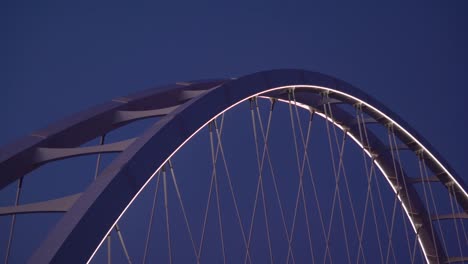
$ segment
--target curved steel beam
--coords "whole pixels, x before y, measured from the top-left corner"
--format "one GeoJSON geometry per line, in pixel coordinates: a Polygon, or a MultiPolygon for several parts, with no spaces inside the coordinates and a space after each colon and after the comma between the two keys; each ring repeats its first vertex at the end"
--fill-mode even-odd
{"type": "MultiPolygon", "coordinates": [[[[457,199],[466,211],[468,199],[463,182],[432,147],[396,115],[372,98],[347,83],[322,74],[297,70],[276,70],[253,74],[226,83],[218,82],[215,87],[202,95],[183,104],[150,128],[112,162],[91,185],[64,216],[31,258],[31,262],[38,263],[81,263],[89,260],[104,238],[139,193],[168,159],[186,142],[206,124],[215,117],[239,103],[253,96],[284,91],[288,87],[305,87],[319,91],[333,93],[333,98],[350,103],[360,102],[364,105],[363,110],[380,123],[391,122],[396,125],[396,131],[405,144],[412,149],[424,151],[428,156],[428,165],[433,171],[442,173],[441,181],[445,183],[456,183],[457,199]],[[148,155],[153,160],[147,160],[148,155]]],[[[446,256],[434,252],[438,241],[420,241],[430,262],[442,261],[446,256]]],[[[395,191],[399,188],[392,180],[390,170],[383,161],[379,167],[390,182],[395,191]]],[[[424,217],[423,222],[414,224],[410,216],[414,228],[420,229],[419,223],[424,225],[428,217],[424,217]]],[[[405,195],[400,194],[399,199],[405,204],[405,195]]],[[[413,202],[411,197],[407,197],[406,201],[413,202]]],[[[406,209],[409,215],[414,213],[406,209]]],[[[360,145],[365,149],[364,143],[360,145]]]]}
{"type": "Polygon", "coordinates": [[[165,115],[173,109],[223,82],[219,80],[212,80],[189,83],[181,83],[158,87],[123,97],[116,98],[108,102],[75,114],[40,130],[36,131],[25,137],[8,145],[4,146],[0,149],[0,190],[19,179],[38,167],[35,161],[39,148],[75,148],[91,140],[136,120],[149,117],[165,115]]]}
{"type": "Polygon", "coordinates": [[[80,156],[93,154],[104,153],[122,152],[130,145],[135,141],[135,137],[131,139],[129,139],[117,142],[102,145],[90,146],[86,147],[64,148],[38,148],[35,156],[33,160],[34,164],[39,164],[46,163],[57,160],[80,156]]]}
{"type": "Polygon", "coordinates": [[[55,213],[64,212],[68,211],[79,197],[80,197],[81,193],[77,193],[79,194],[75,194],[59,198],[40,202],[25,204],[20,205],[16,206],[0,207],[0,215],[28,214],[35,213],[55,213]]]}

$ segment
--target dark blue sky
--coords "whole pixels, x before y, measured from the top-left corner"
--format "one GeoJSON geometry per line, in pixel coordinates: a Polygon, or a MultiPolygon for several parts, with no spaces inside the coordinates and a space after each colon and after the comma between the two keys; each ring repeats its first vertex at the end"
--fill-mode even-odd
{"type": "Polygon", "coordinates": [[[467,98],[466,79],[468,71],[468,21],[466,0],[436,1],[377,3],[373,1],[357,4],[272,1],[235,3],[221,3],[213,1],[126,2],[122,1],[97,2],[29,1],[2,1],[0,8],[1,29],[0,56],[1,117],[4,125],[0,132],[0,144],[4,144],[69,114],[109,99],[159,84],[193,79],[235,77],[261,70],[277,68],[301,68],[325,73],[346,80],[371,94],[402,116],[427,138],[451,163],[460,174],[468,173],[464,156],[468,143],[465,133],[467,122],[465,102],[467,98]]]}
{"type": "Polygon", "coordinates": [[[461,0],[447,1],[392,1],[388,3],[369,1],[352,4],[330,1],[326,3],[279,1],[221,3],[216,1],[143,1],[139,2],[113,1],[104,2],[90,1],[1,1],[0,6],[0,115],[2,122],[0,133],[0,146],[68,115],[113,98],[161,84],[197,79],[235,77],[262,70],[281,68],[299,68],[325,73],[349,82],[375,97],[406,120],[439,151],[466,182],[468,171],[466,160],[468,118],[466,102],[468,95],[466,80],[468,73],[468,2],[461,0]]]}

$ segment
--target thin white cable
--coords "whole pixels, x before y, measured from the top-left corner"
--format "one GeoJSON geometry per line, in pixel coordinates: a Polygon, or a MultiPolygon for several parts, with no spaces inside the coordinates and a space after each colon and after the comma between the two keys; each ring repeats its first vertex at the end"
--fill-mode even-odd
{"type": "MultiPolygon", "coordinates": [[[[291,252],[292,263],[295,263],[294,250],[290,247],[289,242],[290,237],[286,223],[284,212],[279,192],[276,179],[275,173],[273,167],[272,161],[271,160],[269,147],[268,143],[268,139],[265,135],[270,133],[270,127],[272,116],[275,101],[271,101],[271,102],[267,125],[266,132],[265,131],[262,122],[260,122],[260,130],[265,144],[265,148],[268,162],[270,171],[275,192],[276,199],[279,207],[283,227],[286,238],[286,241],[288,241],[288,248],[291,252]]],[[[257,107],[257,116],[261,121],[260,113],[257,107]]]]}
{"type": "Polygon", "coordinates": [[[183,215],[186,226],[192,245],[193,249],[196,259],[200,259],[197,253],[197,247],[194,240],[191,230],[190,226],[185,209],[182,199],[181,195],[177,182],[173,167],[171,160],[168,161],[168,162],[173,182],[176,192],[179,202],[183,215]]]}
{"type": "MultiPolygon", "coordinates": [[[[338,203],[341,217],[341,221],[345,243],[347,256],[348,260],[348,263],[351,263],[351,259],[349,249],[349,245],[344,217],[344,216],[339,188],[339,182],[341,173],[341,167],[340,165],[343,159],[344,147],[347,133],[344,133],[341,148],[337,145],[339,156],[338,169],[336,169],[336,164],[334,155],[333,146],[329,124],[328,122],[325,122],[327,131],[329,145],[332,162],[332,166],[335,178],[335,188],[333,200],[332,205],[332,209],[328,231],[327,242],[327,249],[329,250],[328,244],[330,240],[331,228],[333,221],[333,215],[335,204],[336,196],[338,199],[338,203]]],[[[328,103],[324,103],[324,112],[325,116],[329,116],[327,109],[328,103]]],[[[332,117],[330,117],[334,125],[335,122],[332,117]]]]}
{"type": "MultiPolygon", "coordinates": [[[[406,183],[400,183],[399,180],[400,177],[404,179],[405,179],[405,175],[401,174],[399,178],[398,173],[395,156],[394,152],[398,152],[397,144],[396,141],[395,136],[393,132],[392,126],[390,126],[387,130],[388,140],[390,148],[390,152],[392,157],[392,161],[394,170],[395,177],[397,182],[397,186],[400,186],[405,189],[407,197],[408,197],[408,191],[407,193],[406,183]]],[[[412,256],[412,254],[409,235],[408,233],[406,221],[403,209],[404,208],[400,207],[402,212],[402,214],[401,214],[405,232],[410,259],[414,259],[412,256]]],[[[400,159],[398,165],[402,166],[400,159]]],[[[412,211],[411,204],[410,202],[410,211],[412,211]]]]}
{"type": "MultiPolygon", "coordinates": [[[[270,229],[268,220],[268,216],[265,196],[263,182],[263,177],[260,177],[260,184],[263,207],[265,225],[266,229],[266,233],[267,239],[270,258],[270,262],[273,263],[273,252],[271,242],[270,233],[270,229]]],[[[260,175],[262,175],[265,156],[267,150],[266,147],[268,142],[264,141],[264,145],[261,164],[260,165],[260,175]]],[[[257,98],[255,98],[255,105],[256,111],[258,114],[258,121],[262,126],[263,121],[262,121],[259,109],[257,98]]],[[[254,129],[255,141],[258,142],[257,135],[257,131],[255,127],[254,129]]],[[[271,118],[269,118],[268,121],[267,125],[268,131],[270,126],[271,118]]],[[[258,146],[257,149],[257,158],[259,153],[258,152],[258,146]]],[[[270,110],[269,116],[271,115],[271,111],[270,110]]],[[[266,138],[267,140],[269,135],[267,135],[266,138]]],[[[255,119],[254,116],[253,119],[255,119]]]]}
{"type": "MultiPolygon", "coordinates": [[[[431,182],[429,181],[429,177],[428,173],[424,156],[424,153],[421,153],[421,157],[423,168],[424,175],[426,178],[430,196],[431,198],[432,204],[436,215],[439,215],[437,204],[436,204],[433,191],[431,182]]],[[[441,222],[439,221],[437,221],[437,225],[442,239],[442,244],[446,253],[448,252],[448,248],[446,242],[445,236],[441,226],[441,222]]]]}
{"type": "MultiPolygon", "coordinates": [[[[353,221],[356,234],[358,236],[359,246],[358,251],[362,252],[364,256],[364,252],[362,246],[362,238],[361,238],[357,222],[356,214],[355,211],[351,195],[348,182],[347,175],[343,160],[341,158],[339,165],[342,169],[342,173],[347,193],[348,201],[351,211],[353,217],[353,221]]],[[[333,126],[334,135],[336,144],[338,147],[339,143],[338,137],[337,135],[336,126],[333,126]]],[[[332,108],[330,103],[327,103],[329,108],[329,114],[332,120],[334,120],[332,108]]],[[[365,264],[366,262],[365,257],[364,259],[363,258],[365,264]]],[[[343,131],[346,133],[347,135],[347,131],[343,131]]]]}
{"type": "Polygon", "coordinates": [[[166,165],[164,165],[163,174],[163,179],[164,199],[165,212],[166,220],[166,233],[167,237],[168,255],[169,263],[172,264],[172,254],[171,243],[170,230],[169,219],[168,200],[167,188],[166,177],[166,165]]]}
{"type": "Polygon", "coordinates": [[[296,100],[295,95],[293,89],[292,95],[293,95],[295,110],[296,117],[304,151],[304,156],[302,161],[302,165],[300,171],[300,179],[302,183],[301,185],[302,199],[303,205],[306,224],[307,232],[312,263],[315,263],[315,259],[313,249],[311,234],[311,230],[309,220],[307,207],[307,203],[305,197],[304,189],[304,185],[303,179],[306,161],[308,160],[308,145],[310,137],[311,131],[311,125],[312,123],[310,119],[309,120],[307,127],[306,139],[304,139],[304,135],[300,119],[296,100]]]}
{"type": "MultiPolygon", "coordinates": [[[[378,243],[381,262],[382,263],[384,262],[383,257],[382,247],[380,238],[380,234],[378,224],[377,217],[374,204],[372,188],[372,176],[374,175],[375,163],[371,162],[370,170],[368,167],[367,157],[363,147],[362,149],[363,159],[365,168],[368,185],[367,187],[366,198],[365,206],[363,215],[363,219],[361,227],[361,237],[363,237],[365,223],[366,223],[367,210],[369,201],[370,199],[376,233],[378,243]]],[[[360,140],[364,145],[369,143],[364,143],[363,133],[361,127],[361,120],[364,121],[360,117],[360,109],[356,108],[356,117],[357,121],[360,140]]],[[[357,262],[359,261],[359,251],[358,253],[357,262]]]]}
{"type": "Polygon", "coordinates": [[[153,224],[153,220],[156,209],[157,200],[158,190],[159,190],[160,178],[161,172],[158,172],[154,194],[154,195],[150,217],[148,227],[147,235],[145,243],[145,247],[144,252],[143,259],[142,263],[145,264],[146,262],[147,255],[149,246],[150,238],[153,224]]]}
{"type": "Polygon", "coordinates": [[[247,254],[249,257],[250,262],[250,254],[248,250],[247,241],[242,221],[236,199],[235,194],[233,187],[231,178],[227,163],[225,156],[222,142],[219,131],[217,125],[216,120],[214,120],[215,128],[217,136],[220,149],[221,156],[223,160],[223,164],[225,169],[232,198],[235,208],[237,217],[244,243],[245,246],[247,250],[247,254]]]}

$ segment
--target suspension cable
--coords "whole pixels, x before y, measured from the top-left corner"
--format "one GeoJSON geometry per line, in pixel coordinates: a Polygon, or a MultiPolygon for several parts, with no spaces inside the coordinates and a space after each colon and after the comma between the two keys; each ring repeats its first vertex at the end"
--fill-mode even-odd
{"type": "MultiPolygon", "coordinates": [[[[216,174],[216,162],[218,157],[219,151],[219,142],[217,143],[216,148],[216,154],[214,150],[214,145],[213,132],[214,122],[210,122],[208,125],[209,129],[210,145],[213,169],[211,177],[209,190],[203,223],[201,236],[198,254],[198,258],[197,263],[200,263],[201,253],[203,246],[207,220],[210,204],[212,192],[214,181],[216,174]]],[[[224,113],[221,117],[221,122],[219,132],[221,135],[222,133],[224,122],[224,113]]]]}
{"type": "MultiPolygon", "coordinates": [[[[345,185],[347,192],[348,201],[350,206],[353,218],[354,227],[357,235],[359,243],[358,252],[362,252],[363,256],[364,254],[362,246],[362,238],[361,238],[358,226],[357,221],[356,215],[349,187],[346,170],[342,159],[341,158],[339,165],[342,169],[342,173],[344,180],[345,185]]],[[[336,144],[338,147],[339,143],[339,142],[337,134],[337,130],[336,126],[333,126],[334,135],[336,144]]],[[[327,104],[329,108],[329,114],[334,123],[335,122],[334,120],[332,108],[330,103],[328,102],[327,104]]],[[[348,132],[345,130],[345,132],[344,130],[345,136],[348,132]]],[[[365,264],[366,262],[365,257],[364,259],[363,258],[365,264]]],[[[327,97],[328,99],[328,94],[327,97]]]]}
{"type": "MultiPolygon", "coordinates": [[[[259,180],[260,190],[262,198],[263,208],[264,217],[266,230],[266,234],[268,245],[270,260],[271,263],[273,263],[273,254],[271,244],[269,225],[268,220],[268,216],[266,206],[266,201],[264,192],[263,181],[263,168],[266,155],[266,141],[264,144],[262,156],[260,161],[259,145],[258,141],[256,123],[255,117],[254,108],[259,112],[259,108],[257,98],[251,98],[251,109],[252,125],[254,136],[255,145],[259,175],[259,180]],[[252,103],[256,103],[253,107],[252,103]]],[[[258,119],[259,117],[258,123],[262,123],[261,117],[259,114],[258,119]]],[[[249,247],[251,242],[250,233],[249,235],[249,247]]],[[[253,219],[250,226],[253,227],[253,219]]],[[[271,126],[268,122],[267,127],[271,126]]],[[[269,135],[266,135],[267,140],[269,135]]],[[[271,119],[268,120],[271,121],[271,119]]]]}
{"type": "MultiPolygon", "coordinates": [[[[387,215],[384,208],[382,196],[380,188],[380,186],[377,181],[374,181],[377,190],[377,194],[379,199],[380,207],[382,210],[383,217],[385,225],[386,234],[390,237],[390,230],[387,219],[387,215]]],[[[370,142],[366,127],[365,122],[362,122],[363,130],[362,131],[364,135],[366,140],[366,144],[369,148],[370,151],[370,142]]],[[[394,258],[396,260],[393,246],[390,242],[389,246],[391,253],[394,258]]],[[[360,112],[362,121],[364,120],[363,112],[361,110],[360,112]]],[[[396,195],[395,197],[394,203],[394,207],[396,206],[395,202],[397,201],[396,195]]],[[[374,158],[373,161],[375,163],[377,162],[374,158]]],[[[375,209],[374,211],[373,210],[374,214],[376,213],[375,209]]]]}
{"type": "MultiPolygon", "coordinates": [[[[106,238],[107,242],[107,260],[108,264],[112,263],[111,262],[111,231],[106,238]]],[[[95,172],[94,177],[94,179],[95,181],[99,173],[101,160],[101,153],[98,153],[96,161],[95,172]]],[[[100,145],[104,145],[105,141],[106,134],[103,134],[100,138],[99,146],[100,145]]]]}
{"type": "Polygon", "coordinates": [[[170,230],[169,219],[168,200],[167,188],[166,177],[166,165],[164,165],[163,170],[163,179],[164,199],[165,212],[166,220],[166,233],[167,237],[168,255],[169,263],[172,264],[172,252],[171,245],[170,230]]]}
{"type": "MultiPolygon", "coordinates": [[[[423,180],[422,184],[423,188],[423,195],[425,203],[428,213],[429,217],[431,214],[431,212],[428,199],[425,185],[423,180]]],[[[425,179],[424,172],[423,174],[423,169],[420,155],[418,158],[418,160],[419,170],[421,179],[425,179]]],[[[431,230],[431,234],[433,241],[437,241],[435,239],[435,231],[433,227],[433,224],[431,220],[429,220],[430,230],[431,230]]],[[[438,250],[439,250],[437,246],[435,248],[436,256],[439,256],[438,250]]]]}
{"type": "MultiPolygon", "coordinates": [[[[219,189],[216,170],[216,160],[218,155],[219,145],[220,144],[218,141],[216,153],[215,155],[213,149],[213,144],[211,144],[212,159],[214,171],[213,169],[213,175],[215,190],[216,203],[217,207],[218,216],[218,220],[220,232],[221,247],[222,251],[223,259],[223,263],[226,263],[226,257],[224,239],[224,235],[222,222],[221,211],[220,201],[219,194],[219,189]]],[[[220,131],[222,127],[224,119],[224,114],[222,117],[221,126],[220,131]]],[[[212,142],[212,134],[210,135],[210,139],[212,142]]],[[[212,133],[211,131],[209,132],[212,133]]]]}
{"type": "Polygon", "coordinates": [[[226,258],[224,240],[223,229],[221,213],[221,208],[220,204],[219,191],[217,176],[215,173],[214,175],[215,193],[216,197],[216,201],[218,214],[218,218],[220,233],[221,244],[223,259],[223,263],[226,263],[226,258]]]}
{"type": "MultiPolygon", "coordinates": [[[[11,219],[10,226],[9,236],[6,251],[5,260],[5,264],[7,264],[9,259],[9,256],[11,251],[11,247],[13,239],[14,229],[16,221],[16,214],[13,214],[11,219]]],[[[18,181],[17,189],[14,206],[18,206],[22,188],[23,182],[23,177],[21,177],[18,181]]]]}
{"type": "Polygon", "coordinates": [[[247,263],[247,258],[250,247],[250,245],[253,229],[253,223],[254,223],[259,194],[261,182],[261,172],[262,174],[260,162],[258,156],[259,156],[258,149],[258,144],[256,136],[255,123],[253,108],[252,103],[252,98],[250,101],[250,108],[252,124],[254,133],[254,137],[255,145],[257,152],[257,160],[259,172],[259,177],[257,183],[253,208],[252,213],[250,220],[250,224],[248,237],[247,241],[246,252],[245,256],[244,263],[247,263]]]}
{"type": "Polygon", "coordinates": [[[159,188],[161,171],[159,171],[157,177],[153,200],[152,207],[150,215],[150,219],[149,221],[147,235],[146,239],[145,244],[143,259],[142,263],[145,264],[146,262],[147,254],[149,246],[150,237],[152,229],[153,224],[153,220],[156,209],[157,199],[158,192],[159,188]]]}
{"type": "MultiPolygon", "coordinates": [[[[290,89],[288,92],[288,99],[289,111],[290,117],[294,144],[297,164],[299,177],[298,191],[297,193],[295,206],[294,213],[289,242],[290,248],[292,244],[292,240],[294,236],[294,231],[295,227],[298,208],[299,200],[302,196],[301,197],[302,190],[303,180],[301,167],[299,155],[299,150],[297,142],[297,136],[295,127],[294,123],[295,123],[293,115],[291,96],[292,92],[290,89]]],[[[311,244],[311,240],[309,240],[309,245],[311,252],[312,261],[314,261],[313,253],[311,244]]],[[[291,252],[289,249],[286,261],[288,262],[291,252]]],[[[308,228],[309,238],[310,238],[310,228],[308,228]]],[[[306,226],[308,227],[308,222],[306,226]]]]}
{"type": "MultiPolygon", "coordinates": [[[[339,190],[339,182],[341,173],[341,167],[340,165],[342,161],[343,157],[345,142],[347,134],[346,132],[344,133],[341,148],[339,148],[339,162],[338,169],[336,169],[336,165],[332,143],[331,135],[329,125],[326,119],[326,126],[330,151],[332,162],[332,166],[335,178],[335,188],[332,205],[332,210],[330,219],[330,223],[328,229],[327,242],[327,246],[326,250],[330,250],[329,246],[328,246],[330,239],[331,230],[331,226],[333,222],[334,210],[336,201],[336,197],[338,199],[338,203],[341,217],[341,223],[342,225],[348,261],[348,263],[351,263],[351,259],[350,255],[347,235],[346,228],[341,200],[341,196],[339,190]]],[[[327,109],[328,103],[324,103],[324,113],[327,118],[328,116],[327,109]]],[[[332,119],[333,125],[335,120],[332,119]]]]}
{"type": "MultiPolygon", "coordinates": [[[[468,232],[466,231],[464,223],[462,218],[459,218],[460,224],[465,238],[466,244],[467,248],[468,246],[468,232]]],[[[455,185],[453,184],[448,186],[450,187],[451,185],[453,196],[454,203],[455,205],[457,200],[456,196],[455,185]]],[[[464,212],[462,208],[459,206],[455,207],[459,209],[456,210],[457,213],[462,213],[464,212]]]]}
{"type": "MultiPolygon", "coordinates": [[[[462,218],[459,218],[460,224],[465,238],[466,244],[467,248],[468,246],[468,233],[463,220],[462,218]]],[[[455,186],[453,183],[451,186],[453,195],[454,203],[454,205],[457,200],[455,188],[455,186]]],[[[457,206],[458,209],[456,210],[458,214],[459,213],[464,213],[463,207],[462,209],[461,206],[457,206]]]]}
{"type": "MultiPolygon", "coordinates": [[[[99,172],[100,166],[101,154],[100,152],[97,156],[96,164],[95,169],[94,179],[95,181],[97,177],[99,172]]],[[[103,145],[104,143],[106,134],[103,134],[100,138],[100,140],[99,145],[103,145]]]]}
{"type": "MultiPolygon", "coordinates": [[[[403,178],[403,183],[399,182],[399,177],[397,177],[397,185],[400,186],[400,183],[404,187],[405,191],[406,197],[409,197],[408,188],[406,188],[406,177],[403,173],[403,170],[397,143],[396,138],[394,127],[393,125],[389,125],[389,137],[390,149],[392,156],[393,164],[395,172],[395,176],[399,176],[396,167],[395,155],[398,159],[398,163],[400,168],[400,173],[402,180],[403,178]]],[[[412,261],[414,261],[414,257],[411,250],[410,239],[408,231],[407,223],[405,222],[409,219],[406,219],[404,210],[403,206],[400,206],[401,210],[401,214],[404,226],[406,238],[408,245],[409,255],[412,261]]],[[[410,213],[414,211],[413,210],[412,203],[410,201],[409,206],[410,213]]],[[[415,240],[417,241],[418,236],[415,236],[415,240]]],[[[413,263],[415,262],[410,262],[413,263]]]]}
{"type": "MultiPolygon", "coordinates": [[[[398,186],[398,192],[397,196],[398,196],[401,189],[404,188],[406,192],[407,197],[409,197],[405,182],[400,184],[399,180],[400,176],[404,182],[405,176],[406,175],[401,174],[398,178],[398,173],[395,156],[394,152],[398,152],[397,144],[396,142],[395,135],[393,132],[393,125],[389,125],[387,131],[388,139],[392,160],[396,182],[396,186],[398,186]]],[[[404,226],[407,243],[410,259],[414,259],[412,256],[412,254],[409,235],[408,233],[408,229],[404,213],[403,208],[404,207],[400,206],[401,210],[401,215],[404,226]]],[[[410,204],[410,210],[412,213],[411,202],[410,204]]],[[[401,163],[399,163],[399,166],[401,166],[401,163]]]]}
{"type": "MultiPolygon", "coordinates": [[[[390,229],[386,232],[388,232],[388,245],[387,249],[386,262],[384,263],[388,263],[390,261],[389,260],[391,249],[393,249],[393,239],[392,241],[393,236],[393,232],[395,221],[396,212],[397,206],[399,202],[398,199],[400,192],[401,189],[400,186],[398,186],[399,188],[396,189],[395,198],[394,196],[393,202],[392,211],[390,229]]],[[[394,254],[393,255],[394,260],[396,263],[396,258],[394,254]]]]}
{"type": "MultiPolygon", "coordinates": [[[[378,225],[377,216],[375,208],[373,195],[372,188],[372,184],[373,174],[375,178],[375,161],[373,157],[371,157],[372,161],[371,160],[370,170],[368,165],[365,150],[366,143],[371,154],[372,150],[370,149],[369,142],[365,143],[364,138],[363,131],[365,128],[364,126],[361,130],[361,121],[364,125],[363,119],[360,118],[361,113],[360,112],[360,105],[356,109],[356,115],[360,140],[361,144],[363,145],[362,152],[364,163],[368,184],[366,196],[366,200],[365,207],[363,215],[363,222],[361,226],[361,237],[363,237],[364,227],[365,225],[368,205],[368,201],[370,200],[373,216],[376,233],[379,249],[381,263],[384,263],[384,260],[380,233],[378,225]]],[[[359,253],[357,258],[359,260],[359,253]]]]}
{"type": "MultiPolygon", "coordinates": [[[[227,262],[226,261],[225,252],[224,239],[222,223],[221,214],[221,210],[219,200],[218,186],[216,168],[216,162],[218,157],[219,149],[219,142],[217,143],[216,150],[216,154],[214,150],[213,130],[214,122],[210,122],[209,125],[210,141],[210,145],[212,161],[213,170],[211,180],[207,203],[203,225],[202,236],[200,244],[199,256],[198,263],[200,262],[200,257],[203,240],[206,224],[211,195],[213,184],[215,185],[215,192],[216,200],[218,215],[218,219],[220,231],[221,246],[223,257],[223,263],[227,262]]],[[[220,133],[222,133],[223,124],[224,120],[224,114],[222,117],[220,128],[220,133]]]]}
{"type": "Polygon", "coordinates": [[[184,219],[189,236],[192,243],[193,250],[196,258],[197,259],[199,258],[198,255],[195,243],[190,227],[185,209],[182,199],[181,195],[176,179],[173,167],[173,165],[170,159],[169,158],[168,162],[173,182],[176,192],[179,202],[184,218],[184,219]]]}
{"type": "MultiPolygon", "coordinates": [[[[439,215],[438,208],[435,202],[434,195],[432,188],[432,186],[429,180],[428,181],[429,177],[427,170],[424,154],[425,153],[421,153],[421,160],[423,168],[424,177],[426,177],[429,192],[434,210],[436,215],[439,215]]],[[[444,233],[441,226],[441,221],[437,221],[437,225],[439,229],[441,236],[444,249],[447,254],[448,251],[448,247],[447,247],[445,238],[444,233]]]]}
{"type": "Polygon", "coordinates": [[[247,240],[246,238],[244,229],[237,202],[232,184],[231,178],[227,163],[225,156],[222,142],[219,131],[218,129],[216,120],[214,120],[214,123],[220,149],[221,156],[223,160],[223,164],[225,169],[232,198],[235,208],[237,217],[244,243],[245,246],[247,250],[247,254],[250,261],[250,256],[247,244],[247,240]]]}
{"type": "MultiPolygon", "coordinates": [[[[457,238],[458,246],[460,252],[460,256],[463,256],[463,254],[460,237],[459,233],[458,224],[456,218],[454,217],[453,220],[453,221],[455,228],[457,238]]],[[[453,185],[454,184],[449,184],[449,186],[447,186],[447,188],[449,192],[450,205],[453,216],[454,216],[455,216],[455,210],[452,199],[451,189],[453,185]]]]}
{"type": "MultiPolygon", "coordinates": [[[[272,161],[271,160],[269,147],[268,140],[265,134],[269,134],[272,115],[275,104],[274,98],[271,102],[266,131],[266,133],[261,121],[260,124],[260,129],[265,146],[267,158],[269,166],[275,193],[276,198],[280,212],[284,232],[287,242],[290,239],[289,232],[287,227],[283,208],[279,192],[275,174],[273,167],[272,161]]],[[[295,263],[294,250],[290,246],[288,242],[288,244],[288,249],[291,253],[292,262],[295,263]]],[[[261,116],[258,107],[257,109],[257,115],[259,120],[261,120],[261,116]]]]}
{"type": "MultiPolygon", "coordinates": [[[[301,137],[302,143],[304,150],[304,155],[301,168],[300,175],[300,180],[302,181],[304,173],[306,161],[308,161],[308,147],[311,131],[312,120],[310,118],[307,126],[306,139],[304,139],[304,135],[301,124],[296,100],[294,91],[293,89],[292,94],[294,100],[295,112],[299,130],[301,137]]],[[[303,186],[303,182],[301,185],[302,198],[305,216],[307,232],[308,236],[310,250],[312,261],[312,263],[315,263],[315,259],[313,251],[312,241],[308,214],[307,205],[305,197],[304,184],[303,186]]],[[[309,165],[310,167],[310,162],[309,165]]]]}
{"type": "Polygon", "coordinates": [[[107,249],[108,253],[107,256],[108,254],[107,259],[107,263],[110,264],[112,263],[111,252],[111,237],[109,232],[109,235],[107,237],[107,249]]]}
{"type": "MultiPolygon", "coordinates": [[[[300,131],[302,143],[305,150],[305,159],[307,166],[311,182],[313,187],[313,191],[316,204],[320,220],[322,231],[323,237],[325,240],[327,236],[326,234],[324,222],[320,204],[317,193],[316,186],[311,167],[310,162],[309,156],[307,152],[308,147],[309,143],[310,131],[314,114],[314,111],[310,111],[310,116],[308,124],[307,133],[307,139],[304,139],[303,133],[302,132],[302,128],[300,131]]],[[[298,117],[297,102],[296,103],[294,92],[293,93],[295,103],[296,113],[297,119],[298,117]]],[[[302,188],[303,199],[304,205],[305,203],[305,209],[307,206],[305,200],[304,191],[302,188]]],[[[328,252],[329,257],[332,262],[332,258],[330,252],[328,252]]],[[[302,176],[304,172],[303,173],[304,168],[302,168],[302,176]]],[[[308,219],[307,222],[308,224],[308,219]]]]}
{"type": "Polygon", "coordinates": [[[117,225],[116,223],[115,228],[116,231],[122,246],[122,248],[126,257],[127,262],[130,264],[132,263],[131,259],[128,252],[124,242],[123,236],[120,229],[118,223],[117,225]]]}

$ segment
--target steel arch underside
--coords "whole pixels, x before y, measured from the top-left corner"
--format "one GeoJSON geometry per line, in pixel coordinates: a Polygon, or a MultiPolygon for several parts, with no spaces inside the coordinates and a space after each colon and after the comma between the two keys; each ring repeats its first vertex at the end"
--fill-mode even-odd
{"type": "MultiPolygon", "coordinates": [[[[380,123],[394,125],[396,134],[412,151],[424,151],[429,167],[443,184],[455,184],[456,198],[466,213],[468,209],[468,197],[464,183],[433,148],[405,122],[380,103],[356,88],[340,80],[322,74],[300,70],[275,70],[256,73],[232,80],[206,81],[175,84],[162,91],[158,88],[129,96],[115,99],[111,102],[88,110],[31,135],[3,149],[0,153],[0,188],[4,187],[41,165],[55,159],[44,156],[41,150],[49,148],[73,148],[137,119],[156,116],[164,116],[134,141],[130,142],[120,154],[82,194],[65,214],[31,258],[30,263],[80,263],[89,261],[105,237],[138,194],[161,167],[180,147],[211,120],[233,106],[254,96],[268,97],[288,101],[288,90],[294,89],[297,103],[304,107],[322,114],[321,106],[328,103],[360,104],[364,112],[380,123]],[[329,95],[331,99],[324,99],[323,94],[329,95]]],[[[446,259],[438,239],[432,240],[433,231],[428,223],[432,220],[411,183],[405,181],[406,175],[394,175],[392,161],[386,145],[369,131],[370,145],[359,141],[357,122],[353,117],[333,104],[333,120],[336,125],[347,132],[370,155],[374,155],[376,163],[394,190],[400,190],[399,197],[415,230],[419,233],[419,241],[429,262],[442,262],[446,259]]],[[[56,159],[66,158],[59,155],[56,159]]]]}

